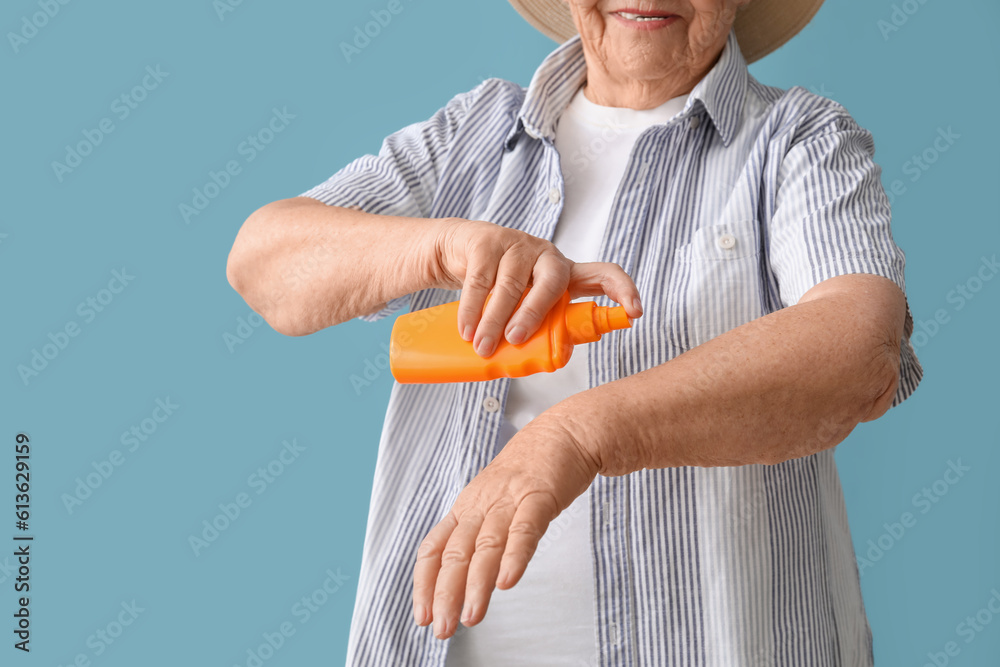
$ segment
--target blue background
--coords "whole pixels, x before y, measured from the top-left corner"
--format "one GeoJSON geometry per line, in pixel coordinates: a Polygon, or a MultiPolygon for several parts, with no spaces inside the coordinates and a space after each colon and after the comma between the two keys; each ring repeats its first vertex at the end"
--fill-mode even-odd
{"type": "MultiPolygon", "coordinates": [[[[40,9],[36,1],[14,0],[0,10],[4,118],[2,156],[5,211],[0,216],[0,283],[3,295],[0,488],[4,545],[13,533],[13,443],[21,430],[32,438],[32,653],[12,649],[13,575],[0,568],[0,664],[64,665],[81,653],[97,665],[246,665],[247,653],[287,621],[296,629],[265,665],[335,665],[344,661],[379,434],[392,380],[387,370],[358,393],[349,380],[383,352],[393,321],[351,322],[302,338],[283,337],[267,327],[239,328],[251,311],[225,280],[226,257],[241,223],[259,206],[304,192],[362,153],[377,152],[384,135],[429,116],[456,94],[493,75],[525,84],[554,43],[534,31],[505,2],[403,1],[404,10],[349,63],[339,47],[386,1],[243,3],[220,15],[211,2],[71,2],[15,50],[8,35],[40,9]],[[197,555],[188,541],[242,492],[252,503],[197,555]],[[231,159],[242,169],[187,223],[178,210],[231,159]],[[105,117],[115,128],[61,181],[52,168],[105,117]],[[276,106],[296,116],[251,162],[238,150],[241,143],[267,125],[276,106]],[[179,405],[134,452],[121,444],[122,433],[152,417],[158,398],[179,405]],[[64,498],[117,449],[125,460],[84,500],[68,509],[64,498]],[[71,320],[81,329],[25,383],[18,371],[71,320]],[[142,81],[147,65],[169,74],[123,119],[111,105],[142,81]],[[305,449],[260,492],[248,479],[293,440],[305,449]],[[343,583],[304,623],[294,605],[323,586],[329,569],[343,583]],[[144,610],[111,645],[94,639],[132,600],[144,610]],[[134,277],[118,295],[100,292],[121,269],[134,277]],[[89,320],[77,304],[101,296],[114,298],[89,320]]],[[[1000,249],[997,215],[997,4],[992,0],[908,1],[897,30],[883,33],[894,6],[881,0],[827,2],[811,25],[787,46],[750,68],[758,80],[782,87],[802,85],[841,102],[874,137],[886,187],[898,179],[906,190],[894,199],[895,240],[907,253],[907,284],[926,378],[913,397],[876,422],[862,425],[837,450],[858,557],[883,542],[861,579],[879,665],[922,665],[953,640],[960,652],[948,664],[986,666],[1000,663],[1000,617],[969,635],[958,626],[984,607],[1000,584],[997,384],[1000,371],[996,350],[1000,280],[988,282],[959,308],[954,294],[1000,249]],[[960,137],[924,171],[913,172],[911,160],[949,128],[960,137]],[[951,460],[970,470],[924,506],[913,498],[942,478],[951,460]],[[915,520],[898,539],[889,530],[905,511],[915,520]],[[939,310],[947,323],[928,326],[939,310]]]]}

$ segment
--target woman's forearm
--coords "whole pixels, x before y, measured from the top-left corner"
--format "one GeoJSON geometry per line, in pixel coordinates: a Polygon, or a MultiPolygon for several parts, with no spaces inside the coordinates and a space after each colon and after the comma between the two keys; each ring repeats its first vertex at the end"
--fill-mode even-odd
{"type": "Polygon", "coordinates": [[[663,364],[567,398],[549,409],[548,416],[566,425],[605,475],[619,475],[643,469],[682,466],[732,466],[773,463],[809,455],[840,443],[859,422],[873,420],[889,409],[897,387],[905,305],[903,294],[890,280],[868,274],[835,277],[816,286],[797,304],[738,327],[663,364]]]}
{"type": "Polygon", "coordinates": [[[393,298],[436,286],[435,251],[441,220],[377,215],[347,208],[330,206],[306,196],[272,202],[256,211],[244,223],[237,236],[228,259],[227,276],[231,285],[276,330],[287,335],[305,335],[378,310],[393,298]]]}

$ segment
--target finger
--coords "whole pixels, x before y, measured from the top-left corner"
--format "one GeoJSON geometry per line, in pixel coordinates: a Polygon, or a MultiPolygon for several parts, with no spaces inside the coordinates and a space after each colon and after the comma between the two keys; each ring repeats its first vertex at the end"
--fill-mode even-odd
{"type": "Polygon", "coordinates": [[[486,613],[500,568],[500,564],[506,544],[512,515],[511,511],[493,511],[488,514],[481,527],[475,545],[475,550],[469,568],[463,610],[460,620],[463,625],[470,627],[480,622],[486,613]]]}
{"type": "Polygon", "coordinates": [[[458,523],[454,515],[450,514],[439,522],[422,541],[418,549],[414,572],[413,605],[414,618],[418,625],[425,626],[431,622],[432,618],[431,611],[435,586],[441,565],[441,555],[447,542],[458,523]]]}
{"type": "Polygon", "coordinates": [[[552,498],[541,494],[531,494],[524,498],[518,506],[510,525],[508,537],[497,580],[496,587],[505,590],[515,585],[523,574],[550,522],[558,515],[559,511],[552,498]]]}
{"type": "Polygon", "coordinates": [[[487,304],[475,333],[473,344],[476,351],[481,357],[488,357],[494,352],[500,340],[501,333],[512,314],[524,295],[530,280],[535,258],[515,249],[511,249],[501,257],[497,270],[496,279],[491,298],[487,304]]]}
{"type": "Polygon", "coordinates": [[[571,268],[571,275],[569,284],[570,294],[572,299],[582,296],[594,296],[606,294],[611,300],[625,307],[627,314],[634,318],[642,316],[642,307],[638,289],[632,279],[619,264],[605,262],[591,262],[587,263],[575,263],[571,268]]]}
{"type": "Polygon", "coordinates": [[[487,295],[494,286],[497,270],[497,263],[488,244],[481,244],[471,253],[460,297],[457,316],[459,332],[463,339],[471,341],[480,321],[487,295]]]}
{"type": "Polygon", "coordinates": [[[513,344],[522,343],[533,335],[541,325],[547,315],[568,287],[570,274],[570,267],[565,259],[550,253],[543,253],[535,263],[530,288],[507,325],[505,335],[507,341],[513,344]]]}
{"type": "Polygon", "coordinates": [[[464,600],[468,570],[475,547],[476,540],[483,522],[483,516],[468,513],[459,520],[458,525],[452,533],[441,555],[441,564],[434,590],[433,603],[434,635],[441,640],[451,636],[457,628],[460,613],[464,600]]]}

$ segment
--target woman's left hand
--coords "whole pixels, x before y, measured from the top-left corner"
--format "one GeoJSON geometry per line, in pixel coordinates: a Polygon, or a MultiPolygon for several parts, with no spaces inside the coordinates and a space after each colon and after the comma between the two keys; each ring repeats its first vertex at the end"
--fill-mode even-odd
{"type": "Polygon", "coordinates": [[[420,545],[414,570],[413,611],[416,622],[423,627],[434,620],[434,633],[440,640],[452,636],[457,629],[459,620],[466,626],[476,625],[484,617],[494,588],[509,589],[518,582],[550,522],[588,488],[600,470],[599,462],[571,431],[571,424],[551,409],[536,418],[515,434],[488,466],[484,468],[458,496],[451,510],[431,531],[420,545]]]}

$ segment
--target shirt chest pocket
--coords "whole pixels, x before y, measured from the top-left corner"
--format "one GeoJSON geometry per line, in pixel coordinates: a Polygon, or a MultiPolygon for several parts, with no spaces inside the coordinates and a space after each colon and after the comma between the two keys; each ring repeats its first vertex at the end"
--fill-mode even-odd
{"type": "Polygon", "coordinates": [[[729,330],[759,317],[762,313],[761,280],[761,255],[757,220],[748,217],[700,227],[691,235],[690,241],[674,249],[666,289],[666,310],[668,314],[668,337],[682,351],[695,347],[729,330]]]}

